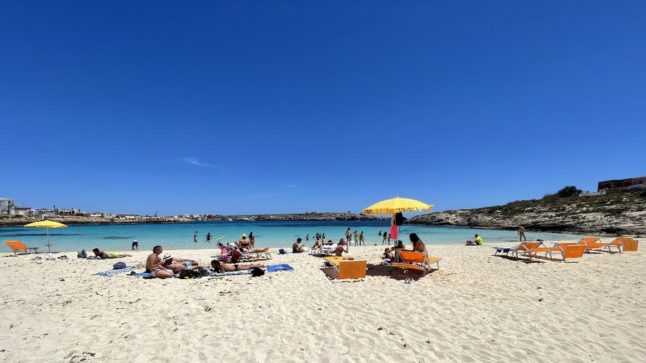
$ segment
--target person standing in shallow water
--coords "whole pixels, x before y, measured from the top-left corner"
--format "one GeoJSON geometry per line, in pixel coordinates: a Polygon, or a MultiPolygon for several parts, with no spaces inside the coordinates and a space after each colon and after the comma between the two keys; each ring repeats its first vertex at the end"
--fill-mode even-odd
{"type": "Polygon", "coordinates": [[[365,245],[365,242],[364,233],[362,230],[359,235],[359,244],[361,245],[365,245]]]}
{"type": "Polygon", "coordinates": [[[521,242],[526,241],[525,230],[526,229],[522,226],[521,225],[518,229],[519,241],[521,242]]]}
{"type": "Polygon", "coordinates": [[[193,235],[193,242],[196,243],[198,242],[198,233],[196,230],[193,235]]]}
{"type": "Polygon", "coordinates": [[[211,241],[212,236],[210,232],[208,232],[206,236],[206,242],[208,243],[212,242],[211,241]]]}

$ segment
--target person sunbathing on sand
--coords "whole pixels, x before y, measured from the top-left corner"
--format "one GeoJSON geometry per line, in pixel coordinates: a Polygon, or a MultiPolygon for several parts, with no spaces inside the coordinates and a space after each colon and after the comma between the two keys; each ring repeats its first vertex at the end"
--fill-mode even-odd
{"type": "Polygon", "coordinates": [[[153,247],[153,253],[148,256],[146,262],[146,270],[144,271],[151,273],[153,277],[158,278],[169,278],[173,277],[173,271],[162,266],[163,261],[160,257],[160,255],[163,251],[161,246],[158,245],[153,247]]]}
{"type": "Polygon", "coordinates": [[[122,258],[127,257],[132,257],[131,255],[123,254],[107,253],[97,248],[93,248],[93,253],[95,254],[95,258],[106,259],[122,258]]]}
{"type": "Polygon", "coordinates": [[[265,266],[261,264],[249,265],[243,265],[227,263],[217,260],[212,260],[211,263],[212,269],[217,273],[229,272],[247,270],[251,270],[255,268],[264,268],[265,266]]]}
{"type": "Polygon", "coordinates": [[[165,254],[162,260],[161,265],[165,268],[170,270],[174,273],[179,273],[185,270],[196,270],[204,268],[203,266],[200,266],[198,262],[193,260],[184,259],[172,257],[170,254],[165,254]]]}

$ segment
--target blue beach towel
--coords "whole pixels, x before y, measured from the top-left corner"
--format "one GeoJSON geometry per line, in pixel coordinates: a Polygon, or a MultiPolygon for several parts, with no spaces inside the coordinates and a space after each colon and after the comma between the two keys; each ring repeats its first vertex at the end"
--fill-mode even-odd
{"type": "Polygon", "coordinates": [[[266,266],[266,270],[269,272],[286,271],[291,271],[295,269],[288,264],[276,264],[274,265],[270,265],[266,266]]]}
{"type": "Polygon", "coordinates": [[[98,272],[93,275],[97,275],[105,277],[111,277],[115,275],[134,270],[134,266],[127,266],[126,268],[120,269],[114,269],[102,272],[98,272]]]}

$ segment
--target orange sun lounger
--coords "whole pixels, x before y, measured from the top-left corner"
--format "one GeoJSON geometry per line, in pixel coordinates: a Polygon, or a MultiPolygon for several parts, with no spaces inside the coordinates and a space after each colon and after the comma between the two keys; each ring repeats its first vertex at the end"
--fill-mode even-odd
{"type": "Polygon", "coordinates": [[[409,269],[421,271],[425,274],[432,270],[431,265],[435,264],[437,268],[435,269],[439,269],[439,262],[441,258],[433,256],[429,256],[426,262],[424,254],[420,252],[400,250],[399,252],[400,262],[396,263],[391,263],[393,267],[404,269],[409,269]]]}
{"type": "Polygon", "coordinates": [[[338,279],[356,279],[365,278],[366,274],[367,261],[363,260],[347,260],[342,257],[332,256],[328,256],[323,258],[328,262],[333,265],[334,269],[333,273],[331,277],[338,279]]]}
{"type": "Polygon", "coordinates": [[[585,246],[586,253],[587,252],[593,250],[602,250],[605,248],[605,244],[601,242],[600,242],[599,238],[593,237],[585,237],[580,240],[578,244],[584,246],[585,246]]]}
{"type": "Polygon", "coordinates": [[[638,251],[638,247],[639,241],[636,239],[624,239],[623,242],[623,252],[631,251],[632,252],[638,251]]]}
{"type": "Polygon", "coordinates": [[[554,246],[551,251],[546,252],[552,260],[553,258],[552,254],[556,253],[560,253],[563,261],[566,261],[567,259],[582,258],[585,252],[585,247],[574,243],[570,243],[566,242],[564,243],[560,243],[554,246]]]}
{"type": "Polygon", "coordinates": [[[547,246],[541,242],[536,242],[540,244],[535,247],[536,243],[526,243],[524,250],[524,254],[528,256],[530,260],[538,256],[539,253],[543,253],[551,259],[553,259],[553,254],[560,254],[562,260],[564,261],[568,259],[579,258],[583,257],[586,248],[576,242],[560,242],[551,247],[547,246]]]}
{"type": "Polygon", "coordinates": [[[36,247],[28,247],[21,241],[5,241],[4,243],[10,248],[11,248],[14,253],[17,254],[22,251],[23,254],[27,254],[31,252],[29,251],[35,251],[33,252],[38,253],[38,248],[36,247]]]}
{"type": "Polygon", "coordinates": [[[518,245],[514,247],[493,247],[496,251],[494,255],[496,255],[499,253],[504,253],[508,255],[510,251],[513,254],[518,258],[519,257],[519,253],[526,254],[528,250],[538,248],[543,244],[539,241],[532,241],[530,242],[523,242],[518,245]]]}
{"type": "Polygon", "coordinates": [[[603,243],[604,247],[609,251],[607,252],[612,252],[613,247],[617,248],[617,252],[622,253],[622,248],[625,252],[627,247],[629,251],[636,251],[637,249],[638,241],[633,239],[629,237],[619,237],[608,243],[603,243]]]}

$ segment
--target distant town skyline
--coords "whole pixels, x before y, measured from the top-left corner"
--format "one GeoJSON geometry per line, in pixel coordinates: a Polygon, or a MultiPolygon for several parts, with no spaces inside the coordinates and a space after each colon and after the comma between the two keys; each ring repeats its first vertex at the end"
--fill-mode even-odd
{"type": "Polygon", "coordinates": [[[176,6],[162,3],[77,3],[20,1],[4,5],[0,17],[2,80],[0,84],[0,174],[0,195],[33,208],[59,206],[124,213],[171,215],[189,213],[249,214],[312,211],[358,211],[376,201],[397,196],[411,197],[435,205],[435,210],[480,207],[539,197],[570,184],[594,192],[598,181],[644,175],[646,100],[646,3],[590,1],[583,3],[541,2],[396,3],[376,1],[280,3],[223,1],[176,6]]]}

